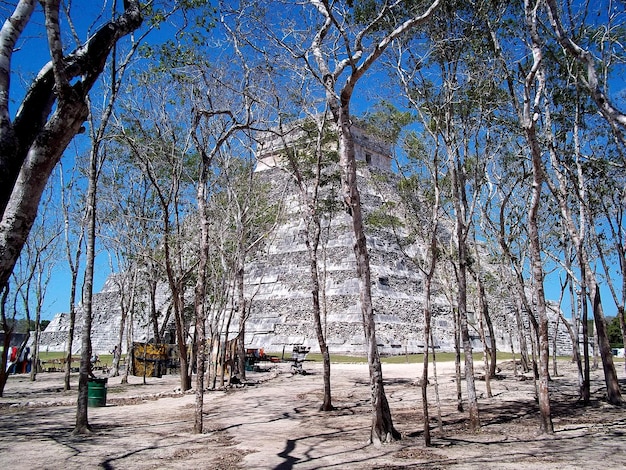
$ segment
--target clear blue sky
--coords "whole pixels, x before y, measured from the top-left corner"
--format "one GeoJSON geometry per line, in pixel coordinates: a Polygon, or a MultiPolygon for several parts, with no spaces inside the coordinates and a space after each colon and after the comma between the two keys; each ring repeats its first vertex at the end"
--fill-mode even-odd
{"type": "MultiPolygon", "coordinates": [[[[26,83],[49,59],[48,50],[43,33],[43,16],[39,4],[24,36],[25,40],[20,45],[21,49],[14,54],[13,69],[24,75],[26,83]]],[[[56,313],[67,312],[69,308],[69,283],[70,279],[66,264],[65,255],[63,255],[51,281],[46,298],[43,314],[43,319],[51,319],[56,313]]],[[[92,18],[98,18],[102,2],[80,2],[81,13],[77,16],[78,20],[76,26],[80,35],[84,38],[86,31],[94,26],[90,23],[92,18]]],[[[97,263],[94,286],[96,293],[100,290],[110,272],[108,261],[106,254],[100,254],[97,259],[97,263]]],[[[547,279],[546,286],[547,297],[552,300],[557,300],[559,294],[558,273],[554,273],[547,279]]],[[[12,87],[13,113],[23,96],[24,90],[20,87],[21,81],[15,78],[12,87]]],[[[615,315],[615,307],[608,291],[605,287],[603,293],[603,303],[606,315],[615,315]]],[[[364,104],[355,103],[354,113],[358,114],[363,111],[364,104]]],[[[614,94],[622,94],[623,84],[614,87],[614,94]]],[[[82,275],[79,282],[79,296],[82,283],[82,275]]],[[[80,4],[74,3],[75,9],[80,4]]]]}

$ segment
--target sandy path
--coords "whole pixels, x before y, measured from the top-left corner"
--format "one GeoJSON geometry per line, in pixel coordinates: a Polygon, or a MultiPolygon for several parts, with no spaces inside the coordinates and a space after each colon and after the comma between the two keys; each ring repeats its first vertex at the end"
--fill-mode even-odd
{"type": "MultiPolygon", "coordinates": [[[[364,364],[333,364],[333,402],[337,409],[328,413],[320,412],[322,381],[320,364],[306,363],[307,375],[290,375],[289,364],[280,364],[275,371],[249,374],[256,385],[225,391],[212,391],[205,394],[205,434],[191,434],[195,398],[193,394],[177,394],[178,378],[172,376],[150,379],[144,386],[139,378],[132,377],[130,386],[119,386],[119,378],[110,379],[106,408],[89,408],[90,421],[96,433],[88,437],[76,437],[71,434],[75,417],[75,391],[61,392],[62,373],[41,374],[34,385],[25,378],[11,377],[0,403],[0,468],[13,469],[169,468],[248,469],[478,468],[517,469],[625,468],[626,409],[607,406],[600,399],[603,386],[598,370],[594,372],[594,403],[586,409],[575,404],[575,377],[569,364],[560,365],[562,376],[553,380],[555,436],[546,438],[537,434],[537,408],[532,397],[533,380],[521,381],[503,366],[502,380],[492,381],[494,398],[485,398],[484,383],[478,382],[482,428],[479,434],[468,433],[465,427],[466,413],[457,413],[452,364],[438,364],[444,434],[436,431],[436,407],[431,408],[434,447],[424,448],[422,441],[422,414],[418,387],[413,383],[419,372],[419,365],[384,365],[386,388],[396,427],[404,434],[402,441],[379,447],[368,445],[370,414],[367,368],[364,364]]],[[[434,387],[432,383],[428,389],[434,405],[434,387]]]]}

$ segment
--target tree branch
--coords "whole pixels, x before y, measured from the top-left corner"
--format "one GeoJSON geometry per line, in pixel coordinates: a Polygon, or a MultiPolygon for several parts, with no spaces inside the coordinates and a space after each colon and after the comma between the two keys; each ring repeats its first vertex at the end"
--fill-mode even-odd
{"type": "MultiPolygon", "coordinates": [[[[49,62],[42,69],[31,85],[16,115],[13,126],[16,149],[8,162],[3,147],[0,154],[0,213],[4,210],[21,166],[36,138],[42,132],[51,112],[56,99],[55,90],[55,72],[53,62],[49,62]]],[[[104,25],[83,45],[63,59],[65,67],[62,73],[67,81],[80,76],[81,80],[71,87],[75,94],[74,99],[83,100],[104,68],[109,53],[114,44],[122,37],[137,29],[142,24],[142,17],[138,1],[129,1],[127,9],[122,16],[104,25]]]]}
{"type": "Polygon", "coordinates": [[[20,0],[13,13],[4,23],[0,32],[0,135],[4,135],[5,127],[10,123],[9,104],[10,75],[11,71],[11,58],[17,41],[29,20],[36,4],[35,0],[20,0]]]}
{"type": "Polygon", "coordinates": [[[59,99],[66,99],[71,91],[70,85],[65,73],[65,68],[62,43],[60,30],[59,17],[60,0],[46,0],[43,2],[45,17],[45,23],[48,43],[52,61],[52,68],[55,81],[55,90],[59,99]]]}
{"type": "Polygon", "coordinates": [[[567,34],[562,25],[555,0],[545,0],[548,11],[550,22],[556,34],[559,43],[567,53],[580,63],[586,67],[587,76],[584,82],[590,93],[591,98],[593,99],[598,107],[600,112],[608,122],[621,128],[626,129],[626,115],[614,106],[604,92],[601,90],[593,58],[590,52],[584,49],[574,42],[567,34]]]}

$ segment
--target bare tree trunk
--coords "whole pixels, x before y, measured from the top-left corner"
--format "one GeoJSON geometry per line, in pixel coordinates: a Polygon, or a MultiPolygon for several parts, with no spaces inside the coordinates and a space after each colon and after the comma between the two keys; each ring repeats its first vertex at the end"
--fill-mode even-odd
{"type": "MultiPolygon", "coordinates": [[[[492,354],[492,349],[495,353],[495,339],[493,336],[493,329],[491,329],[490,338],[490,344],[488,344],[485,332],[485,326],[486,320],[489,316],[485,291],[480,275],[480,262],[477,260],[481,257],[477,251],[476,254],[478,271],[476,272],[470,269],[470,273],[473,274],[478,289],[478,329],[483,347],[483,353],[484,375],[487,397],[492,398],[493,394],[491,388],[490,379],[495,376],[495,354],[492,354]],[[493,364],[493,372],[491,366],[493,364]]],[[[476,243],[475,231],[474,233],[474,243],[476,243]]]]}
{"type": "MultiPolygon", "coordinates": [[[[424,270],[424,294],[425,298],[424,315],[424,338],[425,346],[421,389],[422,395],[422,402],[424,418],[424,445],[431,446],[430,420],[428,406],[428,399],[427,388],[429,380],[428,368],[429,358],[429,346],[432,346],[434,378],[436,383],[436,366],[434,344],[432,330],[432,282],[435,271],[437,260],[438,238],[439,202],[439,192],[437,175],[435,173],[435,202],[433,206],[432,217],[432,231],[430,237],[427,269],[424,270]]],[[[441,413],[437,383],[435,387],[437,398],[437,404],[439,424],[440,428],[442,427],[441,420],[441,413]]]]}
{"type": "MultiPolygon", "coordinates": [[[[469,255],[467,247],[467,241],[468,228],[465,221],[466,211],[464,205],[463,182],[459,180],[462,176],[457,166],[458,161],[451,157],[450,164],[454,197],[453,198],[455,218],[456,247],[458,252],[457,281],[458,288],[457,295],[457,302],[459,321],[459,327],[465,362],[465,374],[469,416],[469,429],[475,432],[480,429],[480,423],[476,393],[472,350],[467,315],[467,266],[469,255]]],[[[452,150],[448,148],[448,155],[455,155],[452,150]]]]}
{"type": "Polygon", "coordinates": [[[580,354],[579,333],[579,329],[572,327],[566,319],[562,317],[561,311],[559,311],[559,315],[569,334],[572,345],[572,361],[576,364],[578,372],[579,392],[579,399],[582,399],[582,386],[584,379],[583,369],[580,354]]]}
{"type": "MultiPolygon", "coordinates": [[[[624,222],[624,208],[622,202],[624,191],[613,194],[612,201],[613,205],[617,207],[613,215],[605,202],[603,205],[603,209],[613,242],[613,246],[608,248],[617,254],[621,276],[621,293],[616,292],[615,286],[610,274],[611,268],[607,262],[599,236],[595,236],[595,243],[606,277],[607,283],[617,309],[617,316],[620,327],[622,338],[622,344],[626,347],[626,320],[624,311],[626,300],[626,245],[623,232],[621,228],[624,222]]],[[[626,359],[624,365],[626,372],[626,359]]]]}
{"type": "Polygon", "coordinates": [[[75,332],[76,314],[75,297],[76,299],[77,272],[72,268],[72,278],[70,290],[70,301],[69,324],[67,334],[65,357],[64,372],[64,390],[70,390],[70,378],[72,359],[72,351],[75,332]]]}
{"type": "Polygon", "coordinates": [[[539,341],[538,328],[538,324],[533,315],[531,311],[527,315],[529,319],[531,350],[531,363],[535,389],[535,397],[538,401],[539,388],[538,390],[537,380],[539,379],[538,358],[539,341]]]}
{"type": "Polygon", "coordinates": [[[556,320],[555,327],[553,337],[552,345],[553,355],[552,353],[553,365],[553,377],[557,377],[558,375],[557,360],[557,346],[558,332],[558,328],[560,319],[560,315],[556,320]]]}
{"type": "Polygon", "coordinates": [[[371,439],[372,443],[387,442],[402,437],[393,425],[390,408],[384,391],[382,371],[377,345],[374,314],[371,293],[371,277],[368,253],[362,218],[360,195],[358,190],[356,174],[356,159],[353,138],[350,131],[350,103],[355,87],[359,80],[380,57],[394,40],[412,29],[424,24],[432,15],[439,4],[439,0],[435,0],[421,15],[417,14],[394,26],[391,32],[374,39],[374,45],[368,53],[363,54],[363,39],[370,31],[379,27],[381,21],[387,13],[395,14],[393,11],[381,11],[379,18],[356,35],[358,39],[354,49],[350,46],[344,17],[338,21],[336,14],[340,14],[329,2],[311,2],[321,15],[322,20],[312,42],[310,48],[326,93],[326,101],[336,123],[339,140],[339,155],[342,172],[342,191],[346,210],[352,217],[352,226],[355,238],[354,250],[359,281],[360,299],[369,367],[372,404],[372,418],[371,439]],[[343,39],[342,46],[342,58],[329,57],[323,47],[326,42],[333,42],[328,35],[331,28],[336,28],[343,39]],[[344,81],[338,93],[335,88],[341,76],[344,81]],[[332,61],[334,70],[329,67],[332,61]]]}
{"type": "MultiPolygon", "coordinates": [[[[233,358],[227,357],[228,353],[228,342],[225,338],[225,340],[219,342],[218,353],[216,356],[216,364],[217,375],[219,380],[218,385],[221,388],[225,387],[225,376],[227,368],[229,363],[233,361],[233,358]]],[[[226,339],[228,336],[228,332],[225,335],[226,339]]],[[[237,347],[239,343],[237,340],[237,347]]],[[[232,369],[231,372],[232,375],[232,369]]]]}
{"type": "MultiPolygon", "coordinates": [[[[465,375],[469,415],[469,426],[471,430],[477,432],[480,428],[480,422],[478,410],[476,390],[475,385],[472,349],[467,318],[467,309],[463,293],[459,299],[459,313],[461,341],[463,348],[465,363],[465,375]]],[[[465,291],[467,287],[463,278],[459,279],[459,291],[465,291]]]]}
{"type": "Polygon", "coordinates": [[[489,373],[490,377],[494,378],[496,374],[497,364],[497,348],[496,337],[491,316],[485,294],[484,290],[484,286],[481,282],[482,293],[480,294],[484,300],[483,301],[484,309],[482,310],[483,314],[483,318],[487,326],[487,331],[489,332],[489,336],[490,340],[488,346],[488,353],[490,357],[489,365],[490,365],[489,373]]]}
{"type": "MultiPolygon", "coordinates": [[[[323,153],[322,142],[325,136],[326,115],[321,123],[317,123],[315,139],[315,161],[311,181],[305,181],[304,172],[308,172],[310,168],[301,168],[301,162],[297,161],[294,154],[286,148],[291,171],[295,179],[300,193],[301,205],[303,211],[302,218],[306,227],[304,238],[309,260],[309,267],[311,282],[312,306],[312,314],[318,343],[323,361],[323,401],[320,407],[320,411],[329,411],[333,410],[331,391],[331,366],[329,349],[326,342],[326,337],[322,322],[322,308],[320,299],[321,293],[324,288],[320,287],[320,277],[319,248],[321,236],[321,220],[319,201],[320,182],[323,163],[323,153]]],[[[310,165],[306,161],[304,165],[310,165]]]]}
{"type": "Polygon", "coordinates": [[[514,376],[516,377],[518,376],[518,372],[517,368],[515,351],[512,334],[511,333],[509,329],[509,338],[511,346],[512,362],[513,360],[514,376]]]}
{"type": "Polygon", "coordinates": [[[317,236],[317,241],[310,242],[307,235],[306,243],[309,250],[309,255],[312,287],[314,324],[319,345],[323,360],[323,376],[324,388],[323,401],[320,407],[320,411],[330,411],[334,409],[331,397],[331,384],[330,379],[331,375],[330,364],[330,355],[322,326],[319,294],[320,290],[320,286],[318,274],[317,251],[316,247],[319,243],[319,220],[317,220],[317,227],[315,228],[317,236]],[[315,249],[312,245],[311,244],[315,245],[315,249]]]}
{"type": "Polygon", "coordinates": [[[593,363],[592,368],[593,370],[597,370],[599,369],[598,358],[599,358],[598,354],[599,350],[598,346],[599,342],[597,331],[595,328],[594,330],[592,347],[593,355],[592,353],[593,359],[593,363]]]}
{"type": "MultiPolygon", "coordinates": [[[[422,405],[424,418],[423,428],[424,434],[424,446],[431,446],[430,421],[428,405],[428,397],[427,390],[429,379],[428,369],[429,361],[429,347],[432,339],[431,324],[431,298],[432,276],[426,276],[425,283],[425,295],[424,318],[424,339],[425,345],[423,359],[423,366],[421,386],[422,405]]],[[[434,354],[434,344],[433,346],[433,356],[434,354]]]]}
{"type": "MultiPolygon", "coordinates": [[[[119,334],[114,355],[110,375],[112,377],[116,377],[120,375],[119,365],[121,360],[122,346],[127,320],[129,316],[129,312],[133,311],[135,307],[135,302],[137,286],[136,285],[138,274],[138,268],[133,266],[129,284],[126,288],[130,291],[126,295],[129,301],[125,302],[121,299],[126,296],[122,294],[120,303],[121,311],[120,325],[119,334]]],[[[159,344],[158,343],[155,337],[155,344],[159,344]]],[[[120,292],[124,292],[122,289],[120,292]]]]}
{"type": "Polygon", "coordinates": [[[462,395],[461,374],[461,358],[460,327],[460,323],[458,309],[453,308],[454,322],[454,331],[455,353],[455,377],[457,404],[457,411],[462,412],[464,411],[462,395]]]}
{"type": "Polygon", "coordinates": [[[0,319],[2,322],[2,328],[4,332],[3,341],[3,348],[0,354],[0,397],[3,397],[4,390],[8,377],[8,357],[11,338],[13,334],[13,324],[9,324],[9,320],[6,315],[6,303],[9,292],[9,286],[0,287],[1,292],[0,297],[0,319]]]}
{"type": "Polygon", "coordinates": [[[191,388],[193,374],[197,371],[197,356],[198,342],[197,333],[195,329],[195,318],[190,325],[194,325],[193,332],[191,339],[191,346],[188,350],[189,363],[188,364],[189,388],[191,388]]]}
{"type": "MultiPolygon", "coordinates": [[[[131,371],[133,355],[133,343],[134,331],[133,327],[134,319],[134,309],[131,309],[129,313],[129,318],[127,324],[126,345],[127,345],[126,349],[125,366],[123,372],[122,370],[121,384],[128,384],[128,376],[131,371]]],[[[121,349],[119,352],[121,358],[121,349]]]]}
{"type": "Polygon", "coordinates": [[[70,380],[72,357],[72,352],[75,333],[76,315],[76,296],[78,273],[78,268],[81,258],[83,241],[85,233],[85,224],[87,220],[83,217],[78,238],[76,242],[76,250],[73,257],[72,253],[69,228],[70,228],[69,201],[65,201],[65,186],[63,182],[63,170],[61,166],[60,176],[62,188],[61,195],[61,202],[64,220],[64,230],[66,253],[68,264],[71,274],[69,302],[69,322],[67,334],[65,355],[64,362],[64,390],[67,391],[71,389],[70,380]]]}
{"type": "Polygon", "coordinates": [[[189,365],[188,350],[186,340],[187,340],[186,325],[183,312],[184,310],[184,300],[181,293],[178,290],[177,286],[173,291],[173,300],[176,304],[174,307],[174,313],[175,317],[177,342],[179,351],[180,371],[180,380],[181,390],[184,391],[191,389],[191,377],[188,369],[189,365]]]}
{"type": "MultiPolygon", "coordinates": [[[[584,315],[586,311],[587,300],[586,291],[587,287],[593,311],[594,321],[597,338],[594,342],[594,368],[597,368],[596,344],[601,356],[607,390],[607,398],[610,404],[618,405],[622,404],[622,399],[609,342],[599,289],[595,273],[591,268],[588,251],[585,242],[585,230],[589,220],[586,197],[586,189],[584,185],[584,178],[580,161],[577,153],[578,184],[577,193],[580,200],[579,220],[579,227],[575,226],[567,197],[568,186],[563,173],[559,168],[555,153],[551,151],[551,162],[558,180],[558,187],[554,184],[550,184],[550,189],[557,199],[561,213],[561,217],[576,248],[576,254],[581,274],[581,300],[584,315]]],[[[583,332],[587,326],[586,318],[583,318],[583,332]]],[[[576,127],[573,134],[577,135],[576,127]]]]}
{"type": "Polygon", "coordinates": [[[155,344],[161,343],[161,335],[159,329],[158,311],[156,305],[156,292],[158,284],[157,277],[156,275],[154,279],[148,279],[148,292],[150,304],[150,318],[153,330],[155,344]]]}
{"type": "MultiPolygon", "coordinates": [[[[622,343],[626,348],[626,325],[625,310],[623,305],[618,306],[618,317],[622,334],[622,343]]],[[[624,362],[625,372],[626,374],[626,359],[624,362]]]]}
{"type": "Polygon", "coordinates": [[[548,325],[543,284],[544,278],[541,257],[537,216],[540,199],[543,172],[538,154],[533,153],[533,194],[529,217],[529,233],[534,293],[539,319],[539,328],[538,332],[539,340],[539,372],[538,395],[541,418],[540,430],[550,435],[554,432],[551,416],[549,390],[548,386],[549,378],[549,346],[548,325]]]}
{"type": "Polygon", "coordinates": [[[203,433],[203,403],[205,383],[206,343],[206,274],[209,250],[209,222],[207,217],[206,204],[207,166],[208,162],[203,158],[200,170],[200,177],[197,190],[197,199],[200,227],[199,254],[198,272],[195,289],[195,312],[196,318],[195,329],[197,344],[196,376],[194,433],[199,434],[203,433]]]}
{"type": "Polygon", "coordinates": [[[83,434],[92,432],[88,420],[88,380],[91,374],[91,362],[92,348],[91,341],[93,284],[95,259],[96,225],[97,182],[98,168],[98,143],[93,146],[90,156],[89,181],[87,197],[87,245],[85,275],[83,290],[83,321],[81,347],[81,353],[76,420],[74,434],[83,434]]]}
{"type": "MultiPolygon", "coordinates": [[[[531,269],[533,281],[533,293],[538,317],[539,369],[538,398],[541,416],[540,428],[542,432],[549,434],[554,432],[551,416],[549,390],[548,386],[549,376],[548,364],[549,356],[548,322],[546,310],[544,289],[543,285],[544,279],[538,222],[538,214],[541,201],[542,186],[544,182],[544,170],[542,160],[542,150],[537,136],[536,121],[535,115],[541,101],[545,87],[542,63],[542,42],[539,36],[537,22],[537,11],[534,4],[530,0],[525,0],[525,23],[531,38],[530,46],[533,56],[533,65],[525,78],[523,107],[520,117],[521,123],[531,155],[533,180],[532,187],[532,197],[528,215],[531,269]],[[534,100],[530,97],[534,89],[534,100]]],[[[533,317],[529,311],[529,318],[533,317]]]]}
{"type": "Polygon", "coordinates": [[[30,374],[30,381],[36,381],[38,371],[38,367],[40,362],[39,357],[39,345],[41,329],[40,323],[41,307],[42,306],[38,306],[36,311],[35,326],[35,333],[33,342],[33,346],[31,359],[32,363],[30,374]]]}
{"type": "Polygon", "coordinates": [[[605,382],[607,389],[607,401],[614,405],[620,405],[623,403],[619,383],[613,362],[613,358],[606,330],[606,323],[602,308],[599,285],[594,281],[590,287],[590,295],[593,301],[593,311],[599,346],[605,378],[605,382]]]}
{"type": "MultiPolygon", "coordinates": [[[[225,317],[221,331],[224,337],[224,341],[220,341],[220,334],[218,329],[217,340],[219,344],[218,353],[216,359],[216,367],[219,371],[220,387],[224,387],[225,383],[224,376],[227,368],[230,364],[229,386],[230,385],[234,374],[237,373],[239,378],[241,378],[241,371],[239,370],[238,357],[239,338],[235,338],[235,344],[228,340],[233,316],[233,311],[231,307],[225,317]]],[[[245,362],[244,364],[244,371],[245,369],[245,362]]]]}
{"type": "MultiPolygon", "coordinates": [[[[569,283],[569,293],[571,314],[574,324],[573,328],[564,318],[563,321],[567,328],[572,342],[573,355],[572,360],[576,363],[578,371],[578,382],[579,400],[583,400],[583,404],[588,404],[590,398],[588,360],[588,349],[587,345],[583,345],[583,358],[581,358],[580,351],[580,339],[581,327],[580,312],[582,307],[586,308],[586,303],[583,307],[576,299],[573,282],[571,279],[569,283]],[[583,368],[583,361],[586,361],[587,365],[586,374],[583,368]]],[[[570,256],[565,256],[567,270],[571,272],[571,267],[570,256]]],[[[583,340],[586,344],[587,333],[586,326],[582,326],[583,340]]],[[[582,284],[584,277],[584,273],[581,273],[581,291],[587,290],[582,284]]]]}
{"type": "Polygon", "coordinates": [[[532,362],[529,356],[528,349],[527,339],[526,335],[526,331],[523,327],[520,310],[519,308],[516,308],[515,314],[516,318],[516,322],[518,329],[518,336],[520,340],[520,355],[522,370],[525,373],[531,370],[531,364],[532,362]]]}
{"type": "MultiPolygon", "coordinates": [[[[246,381],[246,370],[245,366],[246,360],[245,335],[245,325],[247,317],[247,311],[246,301],[244,293],[244,268],[242,262],[237,268],[235,281],[237,286],[238,298],[237,306],[239,315],[239,325],[237,347],[237,353],[238,366],[241,380],[246,381]]],[[[240,240],[239,249],[243,251],[243,240],[240,240]]],[[[240,251],[239,256],[245,256],[245,254],[240,251]]]]}
{"type": "Polygon", "coordinates": [[[360,291],[360,298],[370,377],[372,412],[372,426],[370,440],[374,443],[387,442],[400,439],[400,434],[393,425],[390,408],[384,390],[382,370],[377,344],[374,313],[371,292],[371,277],[369,261],[369,255],[363,225],[360,196],[357,185],[356,170],[356,160],[353,140],[350,129],[350,117],[347,102],[340,109],[337,125],[340,139],[340,162],[343,172],[344,199],[348,210],[352,217],[352,223],[355,239],[354,251],[356,260],[360,291]]]}
{"type": "Polygon", "coordinates": [[[169,239],[171,235],[169,216],[169,208],[166,203],[162,203],[163,212],[164,234],[165,267],[169,286],[171,294],[172,308],[174,314],[176,341],[178,346],[180,370],[180,382],[181,390],[184,391],[191,389],[191,379],[188,368],[189,362],[187,346],[187,326],[184,316],[184,280],[181,275],[177,277],[174,271],[171,249],[169,239]]]}
{"type": "Polygon", "coordinates": [[[216,388],[217,382],[218,374],[222,366],[220,365],[221,349],[220,335],[219,331],[214,334],[212,344],[212,352],[214,353],[214,357],[212,359],[212,364],[213,372],[210,378],[210,383],[209,387],[213,390],[216,388]]]}
{"type": "MultiPolygon", "coordinates": [[[[490,381],[492,376],[490,366],[489,347],[487,343],[487,339],[485,333],[483,317],[481,312],[479,319],[479,332],[483,346],[483,358],[484,376],[487,398],[493,398],[490,381]]],[[[479,305],[479,311],[482,311],[482,309],[479,305]]]]}
{"type": "Polygon", "coordinates": [[[121,356],[121,350],[123,339],[123,337],[126,326],[127,312],[122,312],[119,325],[120,329],[117,342],[113,351],[113,356],[112,360],[111,369],[109,373],[109,377],[116,377],[120,375],[119,368],[121,356]]]}
{"type": "Polygon", "coordinates": [[[430,340],[432,351],[433,374],[437,411],[438,427],[441,436],[443,433],[443,425],[442,416],[441,403],[439,391],[438,377],[437,373],[436,360],[435,346],[433,341],[432,328],[431,331],[430,340]]]}
{"type": "Polygon", "coordinates": [[[515,273],[512,277],[512,283],[517,294],[514,304],[514,311],[516,328],[520,346],[520,351],[522,371],[525,373],[530,370],[531,362],[528,355],[527,332],[523,322],[522,313],[523,309],[529,310],[528,301],[525,289],[525,283],[518,268],[518,264],[514,258],[505,239],[505,228],[503,212],[501,210],[500,225],[500,229],[498,237],[499,243],[509,262],[514,268],[515,273]]]}
{"type": "Polygon", "coordinates": [[[142,371],[142,376],[143,384],[146,385],[147,383],[146,379],[147,375],[147,360],[146,362],[147,355],[147,351],[149,343],[145,342],[147,343],[143,343],[142,354],[142,362],[143,366],[142,371]]]}
{"type": "Polygon", "coordinates": [[[579,297],[579,301],[581,306],[582,316],[583,351],[583,378],[582,389],[580,394],[584,405],[590,404],[590,365],[589,358],[590,360],[589,350],[589,325],[587,300],[587,287],[584,281],[584,271],[581,274],[581,292],[579,297]]]}

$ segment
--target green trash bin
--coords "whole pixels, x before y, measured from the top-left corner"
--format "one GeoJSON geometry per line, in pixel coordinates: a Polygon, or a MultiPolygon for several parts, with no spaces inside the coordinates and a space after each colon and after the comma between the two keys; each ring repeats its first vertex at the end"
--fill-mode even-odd
{"type": "Polygon", "coordinates": [[[88,383],[88,407],[102,407],[106,406],[106,396],[107,390],[106,386],[108,378],[89,378],[88,383]]]}

